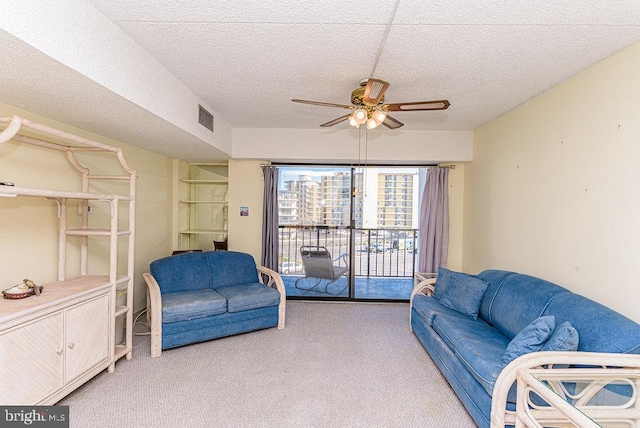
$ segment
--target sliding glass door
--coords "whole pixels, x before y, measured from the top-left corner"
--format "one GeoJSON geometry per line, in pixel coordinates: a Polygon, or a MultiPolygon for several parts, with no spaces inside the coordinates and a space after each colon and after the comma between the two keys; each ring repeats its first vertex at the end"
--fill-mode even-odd
{"type": "Polygon", "coordinates": [[[279,270],[284,279],[288,297],[352,300],[407,300],[410,295],[415,264],[421,174],[419,168],[393,167],[327,167],[281,166],[278,185],[279,211],[279,270]]]}
{"type": "Polygon", "coordinates": [[[418,168],[396,167],[369,167],[354,169],[354,206],[353,249],[354,257],[352,272],[356,279],[353,285],[354,297],[359,299],[408,300],[411,291],[414,268],[416,261],[416,245],[418,226],[420,176],[418,168]]]}
{"type": "Polygon", "coordinates": [[[350,267],[351,227],[351,204],[352,174],[350,168],[300,167],[280,167],[278,190],[279,214],[280,272],[285,282],[288,296],[311,298],[334,298],[347,299],[351,297],[351,271],[350,267]]]}

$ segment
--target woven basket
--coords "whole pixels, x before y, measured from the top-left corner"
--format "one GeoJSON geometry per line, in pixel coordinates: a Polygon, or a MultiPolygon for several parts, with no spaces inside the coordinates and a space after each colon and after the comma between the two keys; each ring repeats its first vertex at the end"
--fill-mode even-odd
{"type": "MultiPolygon", "coordinates": [[[[26,298],[35,295],[35,291],[32,287],[23,292],[10,292],[10,290],[15,289],[23,285],[21,284],[15,286],[8,289],[2,291],[2,294],[5,299],[9,299],[14,300],[26,298]]],[[[41,293],[45,286],[40,285],[36,287],[38,287],[41,293]]]]}

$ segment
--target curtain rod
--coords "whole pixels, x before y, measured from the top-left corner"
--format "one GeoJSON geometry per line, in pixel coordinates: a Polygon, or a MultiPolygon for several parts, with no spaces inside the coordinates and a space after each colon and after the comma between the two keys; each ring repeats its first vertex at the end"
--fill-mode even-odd
{"type": "MultiPolygon", "coordinates": [[[[367,165],[373,167],[415,167],[426,168],[435,166],[440,168],[451,169],[456,169],[456,164],[448,165],[443,165],[440,164],[436,165],[367,165]]],[[[261,163],[259,167],[272,166],[289,166],[288,164],[266,163],[261,163]]],[[[290,166],[301,166],[316,165],[318,164],[290,164],[290,166]]],[[[332,166],[341,166],[348,167],[354,165],[329,165],[332,166]]]]}

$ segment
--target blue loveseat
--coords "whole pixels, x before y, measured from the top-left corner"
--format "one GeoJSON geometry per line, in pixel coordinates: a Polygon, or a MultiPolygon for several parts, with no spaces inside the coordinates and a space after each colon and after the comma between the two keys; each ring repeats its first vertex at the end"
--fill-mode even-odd
{"type": "MultiPolygon", "coordinates": [[[[640,368],[640,325],[616,312],[604,306],[557,285],[535,277],[501,270],[487,270],[474,277],[440,268],[437,279],[425,279],[417,284],[412,294],[410,320],[412,330],[440,370],[479,427],[513,425],[519,414],[515,403],[520,399],[514,383],[522,370],[553,368],[554,363],[567,370],[576,367],[586,368],[591,364],[640,368]]],[[[636,414],[640,409],[636,397],[635,408],[636,414]]]]}
{"type": "Polygon", "coordinates": [[[170,256],[151,262],[150,273],[143,274],[148,290],[147,299],[148,321],[151,327],[151,357],[159,357],[163,350],[189,344],[271,327],[284,328],[286,297],[284,284],[279,274],[268,268],[257,266],[251,255],[232,251],[212,251],[208,252],[189,252],[170,256]]]}

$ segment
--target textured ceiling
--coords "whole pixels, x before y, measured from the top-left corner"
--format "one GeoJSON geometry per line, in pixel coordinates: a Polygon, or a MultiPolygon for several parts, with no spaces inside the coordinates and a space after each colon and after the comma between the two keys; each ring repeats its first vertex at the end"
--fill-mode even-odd
{"type": "MultiPolygon", "coordinates": [[[[433,112],[398,112],[393,115],[407,125],[399,131],[379,131],[399,136],[406,130],[441,130],[470,131],[640,40],[640,0],[598,0],[533,0],[526,3],[512,0],[380,0],[376,2],[360,0],[240,0],[236,1],[176,0],[70,0],[58,9],[78,23],[106,21],[116,34],[99,32],[106,27],[82,29],[83,35],[118,55],[133,55],[117,49],[125,42],[145,51],[191,92],[233,128],[287,128],[318,129],[318,125],[345,114],[345,110],[292,103],[292,98],[347,104],[360,79],[372,76],[391,82],[384,101],[392,103],[447,99],[452,103],[448,110],[433,112]]],[[[25,27],[14,17],[23,8],[31,9],[27,17],[51,4],[13,0],[0,22],[6,22],[0,33],[0,101],[8,104],[175,158],[212,160],[232,155],[224,148],[207,143],[170,117],[142,106],[159,93],[171,101],[171,90],[161,87],[147,90],[135,100],[103,83],[127,78],[127,70],[114,69],[115,63],[97,64],[89,71],[112,74],[100,83],[75,70],[72,62],[46,54],[29,44],[29,40],[48,39],[47,29],[31,28],[26,41],[14,36],[25,27]]],[[[62,32],[56,43],[72,54],[71,34],[62,32]]],[[[169,102],[176,112],[195,107],[169,102]]],[[[333,127],[331,133],[349,129],[345,121],[333,127]]],[[[138,56],[126,59],[142,68],[143,61],[138,56]]],[[[231,139],[231,131],[222,138],[231,139]]]]}
{"type": "Polygon", "coordinates": [[[198,138],[151,114],[141,107],[117,95],[83,75],[68,68],[0,30],[0,44],[4,58],[11,58],[11,61],[0,61],[0,100],[50,118],[120,141],[127,142],[151,151],[182,159],[196,159],[204,157],[211,159],[226,159],[226,155],[198,138]],[[55,76],[54,86],[48,76],[55,76]]]}
{"type": "Polygon", "coordinates": [[[590,0],[563,1],[549,0],[522,2],[499,0],[400,0],[385,46],[374,69],[387,26],[396,4],[395,0],[373,2],[361,0],[280,1],[258,0],[228,2],[156,0],[132,2],[128,0],[89,0],[206,102],[233,127],[264,128],[310,128],[344,114],[340,109],[293,104],[290,99],[295,98],[349,104],[350,93],[362,78],[372,75],[392,83],[386,97],[386,102],[407,102],[447,98],[451,103],[449,110],[442,112],[399,112],[396,117],[407,124],[405,129],[472,130],[640,39],[640,3],[636,0],[609,2],[590,0]]]}

